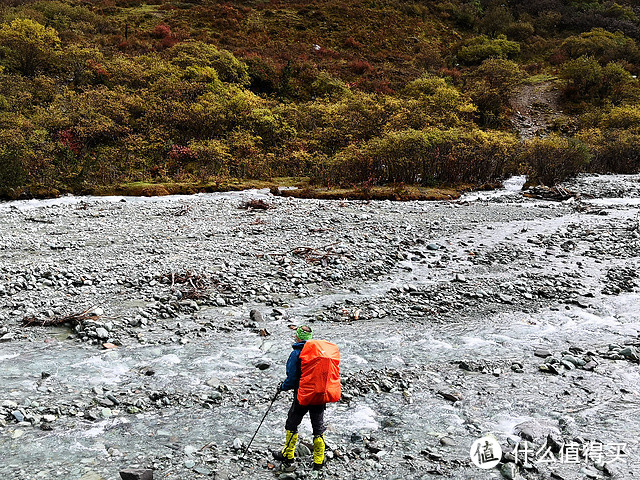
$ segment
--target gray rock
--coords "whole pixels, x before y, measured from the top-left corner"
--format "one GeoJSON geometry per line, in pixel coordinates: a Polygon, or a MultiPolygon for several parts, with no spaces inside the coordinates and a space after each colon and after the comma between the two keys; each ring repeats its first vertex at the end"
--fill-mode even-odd
{"type": "Polygon", "coordinates": [[[250,311],[250,317],[251,321],[258,323],[260,323],[264,322],[264,319],[262,314],[259,310],[255,309],[254,309],[250,311]]]}
{"type": "Polygon", "coordinates": [[[297,479],[297,475],[295,473],[291,472],[287,472],[280,474],[278,477],[279,480],[295,480],[297,479]]]}
{"type": "Polygon", "coordinates": [[[215,391],[210,394],[209,394],[208,398],[213,401],[217,402],[222,400],[223,396],[221,392],[215,391]]]}
{"type": "Polygon", "coordinates": [[[190,469],[194,468],[196,464],[195,460],[187,459],[184,463],[185,468],[190,469]]]}
{"type": "Polygon", "coordinates": [[[102,327],[100,327],[96,329],[96,334],[97,338],[104,340],[108,339],[109,335],[108,331],[104,328],[102,327]]]}
{"type": "Polygon", "coordinates": [[[562,361],[571,363],[573,366],[577,367],[581,367],[585,365],[586,363],[583,359],[570,355],[566,355],[562,357],[562,361]]]}
{"type": "Polygon", "coordinates": [[[0,342],[9,342],[15,339],[15,333],[7,333],[3,335],[0,338],[0,342]]]}
{"type": "Polygon", "coordinates": [[[235,438],[233,442],[233,449],[237,451],[242,449],[243,445],[243,441],[239,438],[235,438]]]}
{"type": "Polygon", "coordinates": [[[299,457],[306,457],[310,455],[311,455],[311,451],[307,446],[302,443],[299,443],[296,448],[296,455],[299,457]]]}
{"type": "Polygon", "coordinates": [[[620,355],[630,360],[635,361],[639,361],[640,359],[638,355],[638,352],[636,348],[632,346],[628,346],[628,347],[623,348],[617,353],[620,355]]]}
{"type": "Polygon", "coordinates": [[[517,477],[518,473],[518,471],[517,466],[513,463],[504,463],[500,469],[500,473],[501,473],[503,477],[509,480],[513,480],[517,477]]]}
{"type": "Polygon", "coordinates": [[[258,361],[255,365],[255,367],[261,370],[265,370],[271,367],[271,365],[268,361],[262,360],[260,361],[258,361]]]}
{"type": "Polygon", "coordinates": [[[12,416],[18,421],[16,422],[21,422],[25,421],[25,417],[22,411],[19,410],[15,410],[11,412],[12,416]]]}
{"type": "Polygon", "coordinates": [[[127,469],[120,471],[120,476],[122,480],[153,480],[153,470],[147,469],[135,468],[127,469]]]}
{"type": "Polygon", "coordinates": [[[548,364],[547,363],[539,365],[539,370],[545,372],[551,373],[555,375],[559,375],[561,373],[560,372],[557,367],[552,364],[548,364]]]}
{"type": "Polygon", "coordinates": [[[441,437],[439,441],[441,445],[446,446],[455,446],[456,444],[454,440],[450,437],[444,436],[445,437],[441,437]]]}
{"type": "Polygon", "coordinates": [[[547,439],[550,434],[554,435],[559,433],[555,425],[545,421],[530,420],[520,423],[514,427],[514,432],[524,440],[539,444],[543,439],[547,439]]]}
{"type": "Polygon", "coordinates": [[[551,452],[558,453],[563,449],[564,445],[564,441],[558,432],[549,432],[547,436],[546,443],[547,447],[551,448],[551,452]]]}
{"type": "Polygon", "coordinates": [[[513,297],[510,295],[503,294],[499,294],[498,296],[500,300],[504,303],[510,304],[513,303],[513,297]]]}
{"type": "Polygon", "coordinates": [[[458,393],[457,393],[450,391],[439,390],[437,393],[447,400],[454,402],[461,400],[462,400],[463,396],[458,393]]]}
{"type": "Polygon", "coordinates": [[[218,388],[221,384],[220,380],[218,378],[214,377],[211,378],[206,381],[206,383],[207,385],[214,388],[218,388]]]}
{"type": "Polygon", "coordinates": [[[102,476],[95,472],[87,472],[87,473],[80,477],[79,480],[106,480],[102,476]]]}

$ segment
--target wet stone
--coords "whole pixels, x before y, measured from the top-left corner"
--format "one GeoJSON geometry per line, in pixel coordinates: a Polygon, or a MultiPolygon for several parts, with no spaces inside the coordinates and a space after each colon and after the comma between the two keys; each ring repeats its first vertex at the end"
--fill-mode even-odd
{"type": "Polygon", "coordinates": [[[584,360],[571,355],[566,355],[562,357],[562,359],[563,363],[567,362],[571,364],[575,367],[581,367],[585,365],[586,363],[584,360]]]}
{"type": "Polygon", "coordinates": [[[243,441],[239,438],[235,438],[233,442],[233,449],[237,451],[242,449],[243,445],[243,441]]]}
{"type": "Polygon", "coordinates": [[[93,472],[88,472],[79,478],[79,480],[106,480],[102,476],[97,473],[93,472]]]}
{"type": "Polygon", "coordinates": [[[463,398],[461,394],[450,391],[440,390],[437,393],[441,396],[447,400],[454,402],[460,401],[463,398]]]}
{"type": "Polygon", "coordinates": [[[260,370],[265,370],[271,367],[271,364],[267,361],[258,361],[254,366],[260,370]]]}
{"type": "Polygon", "coordinates": [[[517,474],[517,466],[513,463],[504,463],[500,469],[500,472],[505,479],[509,480],[513,480],[516,478],[517,474]]]}
{"type": "Polygon", "coordinates": [[[440,438],[440,444],[444,446],[455,446],[456,444],[454,440],[450,437],[445,436],[445,437],[440,438]]]}
{"type": "Polygon", "coordinates": [[[286,473],[281,473],[278,477],[279,480],[295,480],[297,479],[297,475],[295,473],[291,472],[284,472],[286,473]]]}
{"type": "Polygon", "coordinates": [[[126,469],[121,471],[120,472],[120,476],[122,480],[153,480],[153,470],[149,469],[126,469]]]}
{"type": "Polygon", "coordinates": [[[621,349],[618,353],[618,354],[630,360],[635,361],[639,361],[640,359],[638,355],[638,352],[636,348],[632,346],[631,346],[621,349]]]}
{"type": "Polygon", "coordinates": [[[21,422],[25,421],[25,417],[23,413],[19,410],[15,410],[11,412],[12,416],[16,419],[16,421],[20,423],[21,422]]]}

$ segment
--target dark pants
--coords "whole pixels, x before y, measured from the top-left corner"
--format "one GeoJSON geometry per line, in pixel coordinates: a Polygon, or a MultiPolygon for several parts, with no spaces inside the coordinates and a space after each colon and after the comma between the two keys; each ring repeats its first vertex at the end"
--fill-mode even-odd
{"type": "Polygon", "coordinates": [[[287,420],[285,426],[286,430],[296,432],[305,414],[309,412],[314,436],[321,435],[325,432],[324,419],[325,404],[305,406],[299,404],[296,397],[294,400],[289,410],[287,420]]]}

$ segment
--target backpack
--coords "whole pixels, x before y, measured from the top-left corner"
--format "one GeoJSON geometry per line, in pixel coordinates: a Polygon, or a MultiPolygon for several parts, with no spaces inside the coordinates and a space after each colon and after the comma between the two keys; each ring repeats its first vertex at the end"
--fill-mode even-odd
{"type": "Polygon", "coordinates": [[[300,405],[320,405],[339,401],[341,397],[340,368],[340,353],[337,345],[323,340],[309,340],[305,344],[300,353],[301,374],[297,396],[300,405]]]}

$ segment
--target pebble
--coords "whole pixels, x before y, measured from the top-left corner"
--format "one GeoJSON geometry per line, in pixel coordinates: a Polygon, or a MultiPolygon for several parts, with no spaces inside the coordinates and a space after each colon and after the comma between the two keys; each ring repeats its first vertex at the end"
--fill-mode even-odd
{"type": "Polygon", "coordinates": [[[500,472],[504,478],[508,480],[512,480],[516,479],[517,473],[517,466],[513,463],[504,463],[500,469],[500,472]]]}

